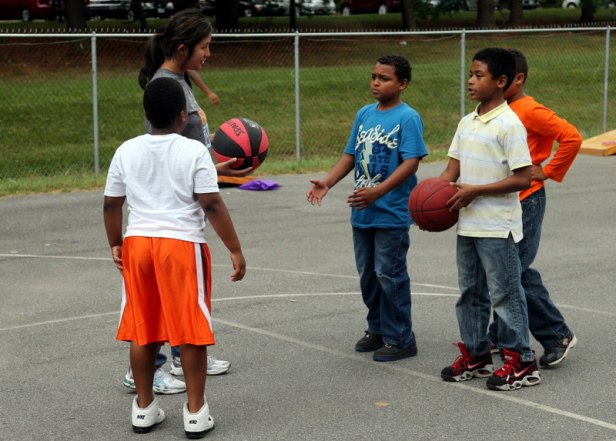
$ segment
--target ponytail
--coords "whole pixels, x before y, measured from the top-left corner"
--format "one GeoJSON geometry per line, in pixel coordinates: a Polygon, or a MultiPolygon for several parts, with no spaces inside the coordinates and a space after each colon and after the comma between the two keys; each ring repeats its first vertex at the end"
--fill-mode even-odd
{"type": "Polygon", "coordinates": [[[146,44],[145,59],[145,64],[140,70],[138,79],[141,87],[144,88],[166,59],[171,58],[175,55],[179,46],[183,44],[187,47],[189,56],[191,55],[195,47],[200,41],[209,36],[212,32],[212,27],[210,23],[204,16],[199,9],[193,8],[182,10],[173,16],[166,27],[157,30],[156,34],[150,38],[146,44]]]}

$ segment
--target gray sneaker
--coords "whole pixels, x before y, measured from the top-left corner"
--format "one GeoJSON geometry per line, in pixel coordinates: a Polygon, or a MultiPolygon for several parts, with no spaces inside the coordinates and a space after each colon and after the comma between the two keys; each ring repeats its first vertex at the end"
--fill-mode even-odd
{"type": "Polygon", "coordinates": [[[540,365],[546,367],[552,367],[557,365],[565,359],[569,352],[577,343],[577,339],[575,335],[571,334],[569,336],[564,338],[559,345],[549,349],[546,349],[543,355],[540,359],[540,365]]]}
{"type": "MultiPolygon", "coordinates": [[[[207,375],[220,375],[226,373],[230,368],[230,362],[228,361],[216,359],[215,357],[211,356],[207,356],[207,375]]],[[[171,363],[170,373],[175,376],[184,376],[180,357],[176,357],[174,356],[171,363]]]]}
{"type": "MultiPolygon", "coordinates": [[[[159,368],[155,372],[154,376],[153,389],[156,394],[174,394],[186,392],[186,386],[184,382],[173,377],[163,370],[159,368]]],[[[123,385],[132,390],[136,389],[131,369],[129,368],[123,379],[123,385]]]]}

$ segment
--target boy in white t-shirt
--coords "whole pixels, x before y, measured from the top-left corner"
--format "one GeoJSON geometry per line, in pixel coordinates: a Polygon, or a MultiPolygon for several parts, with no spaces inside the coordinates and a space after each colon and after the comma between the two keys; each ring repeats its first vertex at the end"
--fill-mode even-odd
{"type": "Polygon", "coordinates": [[[146,116],[152,126],[152,132],[126,141],[117,149],[110,165],[104,195],[104,221],[113,260],[123,277],[123,292],[121,318],[116,339],[131,342],[130,357],[137,395],[133,401],[132,414],[133,431],[140,433],[147,432],[166,417],[152,391],[156,354],[161,341],[180,346],[187,391],[187,402],[183,407],[185,433],[191,438],[201,437],[215,426],[205,396],[207,346],[215,343],[211,322],[211,259],[204,236],[205,216],[229,251],[233,269],[230,280],[239,281],[244,277],[246,266],[239,241],[229,214],[219,192],[215,167],[209,153],[200,142],[179,135],[186,124],[187,117],[185,96],[178,82],[170,78],[160,78],[150,82],[145,89],[143,103],[146,116]],[[122,235],[124,201],[128,203],[128,220],[126,232],[122,235]]]}

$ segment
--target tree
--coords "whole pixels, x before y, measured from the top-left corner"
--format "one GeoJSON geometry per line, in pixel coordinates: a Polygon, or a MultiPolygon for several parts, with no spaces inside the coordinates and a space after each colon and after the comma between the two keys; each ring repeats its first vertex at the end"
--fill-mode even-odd
{"type": "Polygon", "coordinates": [[[231,31],[236,30],[239,26],[239,0],[218,0],[216,3],[216,10],[215,14],[216,18],[216,26],[218,31],[225,31],[223,30],[231,31]]]}
{"type": "Polygon", "coordinates": [[[489,28],[494,27],[495,23],[494,8],[494,0],[478,0],[477,23],[478,28],[489,28]]]}
{"type": "Polygon", "coordinates": [[[523,0],[509,0],[506,2],[509,9],[509,16],[507,22],[508,26],[516,26],[521,24],[523,20],[523,0]]]}
{"type": "Polygon", "coordinates": [[[413,5],[413,0],[402,0],[401,4],[402,12],[402,30],[411,30],[416,29],[417,25],[415,18],[414,10],[413,5]]]}
{"type": "Polygon", "coordinates": [[[289,28],[294,31],[298,30],[297,29],[297,16],[296,9],[297,5],[295,1],[296,0],[290,0],[289,3],[289,28]]]}
{"type": "Polygon", "coordinates": [[[145,13],[142,5],[141,0],[131,0],[130,4],[130,8],[133,14],[134,19],[140,22],[141,29],[145,30],[148,27],[145,13]]]}
{"type": "Polygon", "coordinates": [[[64,0],[65,17],[67,29],[82,29],[86,28],[86,24],[84,6],[82,0],[64,0]]]}
{"type": "Polygon", "coordinates": [[[581,10],[580,23],[589,23],[594,21],[594,14],[596,10],[593,0],[581,0],[581,10]]]}

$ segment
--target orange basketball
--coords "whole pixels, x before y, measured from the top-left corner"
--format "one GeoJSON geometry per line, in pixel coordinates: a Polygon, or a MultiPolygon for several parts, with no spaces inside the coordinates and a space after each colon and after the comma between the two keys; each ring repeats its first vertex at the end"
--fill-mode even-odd
{"type": "Polygon", "coordinates": [[[457,192],[457,187],[438,177],[426,179],[417,184],[410,194],[409,203],[409,211],[413,221],[417,224],[420,229],[432,232],[440,232],[448,229],[457,223],[459,210],[450,211],[446,204],[449,199],[457,192]]]}

